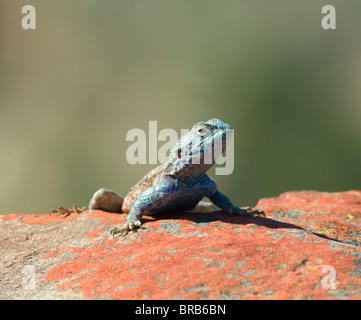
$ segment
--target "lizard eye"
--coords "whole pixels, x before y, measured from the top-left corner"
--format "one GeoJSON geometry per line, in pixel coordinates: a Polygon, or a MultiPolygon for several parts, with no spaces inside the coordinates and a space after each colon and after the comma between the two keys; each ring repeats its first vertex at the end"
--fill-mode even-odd
{"type": "Polygon", "coordinates": [[[205,137],[207,135],[208,131],[206,128],[202,127],[201,127],[197,129],[197,134],[202,137],[205,137]]]}

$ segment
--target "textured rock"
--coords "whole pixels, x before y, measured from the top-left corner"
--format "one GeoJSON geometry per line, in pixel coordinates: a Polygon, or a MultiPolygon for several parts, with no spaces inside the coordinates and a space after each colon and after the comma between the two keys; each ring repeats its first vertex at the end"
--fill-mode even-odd
{"type": "Polygon", "coordinates": [[[113,225],[125,223],[126,216],[98,211],[70,215],[66,218],[46,215],[24,215],[20,214],[0,216],[0,225],[0,298],[5,299],[170,299],[361,299],[361,191],[352,191],[341,193],[305,192],[287,192],[276,198],[261,199],[256,207],[264,210],[267,216],[253,218],[228,215],[222,212],[208,213],[174,213],[158,215],[157,219],[145,217],[142,229],[123,238],[113,239],[108,235],[113,225]]]}

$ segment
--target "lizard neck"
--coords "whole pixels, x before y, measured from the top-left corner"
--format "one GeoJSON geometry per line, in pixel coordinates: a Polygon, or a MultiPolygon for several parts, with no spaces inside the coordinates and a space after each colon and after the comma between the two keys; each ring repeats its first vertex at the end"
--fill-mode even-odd
{"type": "Polygon", "coordinates": [[[190,187],[193,186],[199,182],[205,176],[205,172],[198,167],[192,166],[186,167],[182,167],[182,169],[180,170],[174,170],[174,167],[171,162],[168,162],[165,166],[165,172],[180,182],[190,187]]]}

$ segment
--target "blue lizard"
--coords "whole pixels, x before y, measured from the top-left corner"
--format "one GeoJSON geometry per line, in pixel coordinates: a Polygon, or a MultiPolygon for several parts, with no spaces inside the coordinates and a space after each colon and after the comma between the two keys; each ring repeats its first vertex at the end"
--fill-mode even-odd
{"type": "Polygon", "coordinates": [[[89,205],[90,210],[97,209],[114,212],[124,212],[128,213],[127,223],[120,227],[111,229],[111,235],[125,234],[141,226],[141,218],[144,213],[150,215],[157,213],[186,210],[212,211],[217,210],[215,206],[231,214],[245,215],[249,216],[266,215],[260,210],[252,210],[248,207],[244,209],[234,206],[228,198],[218,190],[215,181],[205,173],[215,162],[218,155],[225,151],[229,137],[226,132],[233,132],[232,127],[218,119],[212,119],[208,121],[196,123],[190,131],[179,139],[171,153],[168,162],[159,166],[151,171],[135,185],[124,199],[116,192],[103,188],[97,191],[93,196],[89,205]],[[200,200],[207,196],[213,203],[206,203],[200,200]]]}

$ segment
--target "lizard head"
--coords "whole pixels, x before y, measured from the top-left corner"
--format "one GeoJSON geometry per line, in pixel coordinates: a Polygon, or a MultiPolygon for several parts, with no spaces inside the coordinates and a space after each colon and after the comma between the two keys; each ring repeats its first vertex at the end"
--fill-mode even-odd
{"type": "Polygon", "coordinates": [[[205,172],[214,164],[218,156],[220,156],[226,149],[227,144],[232,137],[233,131],[232,127],[218,119],[212,119],[205,122],[199,122],[194,125],[191,130],[179,139],[171,153],[169,163],[171,166],[171,174],[175,176],[188,175],[205,172]]]}

